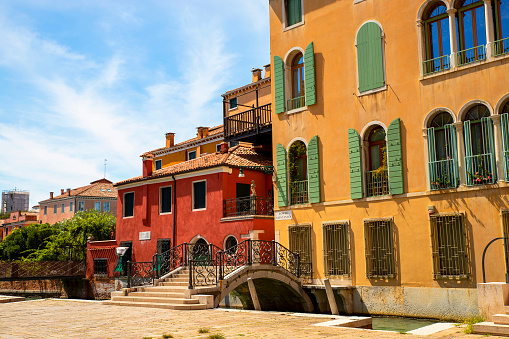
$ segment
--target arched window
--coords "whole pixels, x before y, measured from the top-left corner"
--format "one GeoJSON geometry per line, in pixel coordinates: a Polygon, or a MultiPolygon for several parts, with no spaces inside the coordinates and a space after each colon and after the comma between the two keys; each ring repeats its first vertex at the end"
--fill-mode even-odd
{"type": "Polygon", "coordinates": [[[307,164],[307,150],[306,146],[302,141],[298,140],[291,145],[288,152],[288,158],[289,170],[291,205],[298,204],[308,203],[308,187],[307,164]]]}
{"type": "Polygon", "coordinates": [[[234,236],[230,235],[226,238],[224,245],[224,250],[226,254],[232,255],[236,253],[237,251],[237,244],[238,244],[237,240],[234,236]]]}
{"type": "Polygon", "coordinates": [[[497,0],[494,7],[495,25],[495,37],[494,52],[495,56],[504,54],[509,53],[509,0],[497,0]]]}
{"type": "Polygon", "coordinates": [[[296,109],[305,106],[304,81],[304,57],[302,53],[298,53],[292,60],[291,69],[291,78],[292,88],[291,94],[292,96],[290,100],[288,100],[288,110],[296,109]]]}
{"type": "Polygon", "coordinates": [[[490,118],[490,111],[485,105],[477,104],[469,109],[463,120],[464,130],[465,153],[466,175],[467,185],[471,185],[490,184],[496,182],[496,169],[495,162],[493,122],[490,118]]]}
{"type": "Polygon", "coordinates": [[[389,186],[387,166],[387,151],[386,132],[381,126],[377,126],[370,131],[366,140],[368,144],[367,152],[368,152],[366,168],[366,187],[367,196],[377,196],[389,194],[389,186]]]}
{"type": "Polygon", "coordinates": [[[504,173],[504,180],[509,183],[509,98],[502,106],[500,112],[501,122],[502,144],[503,153],[504,173]]]}
{"type": "Polygon", "coordinates": [[[302,22],[302,5],[301,0],[285,0],[284,3],[285,3],[286,25],[287,27],[292,26],[298,23],[302,22]]]}
{"type": "Polygon", "coordinates": [[[429,74],[450,68],[450,42],[449,19],[446,6],[441,1],[431,6],[426,12],[424,17],[425,27],[426,51],[426,60],[424,64],[424,75],[429,74]]]}
{"type": "Polygon", "coordinates": [[[194,244],[190,244],[190,251],[192,255],[192,259],[195,260],[205,260],[209,259],[209,245],[203,238],[199,238],[194,244]]]}
{"type": "Polygon", "coordinates": [[[363,92],[383,87],[385,85],[382,43],[382,31],[379,25],[374,22],[366,22],[359,30],[356,37],[357,57],[359,92],[363,92]]]}
{"type": "Polygon", "coordinates": [[[462,65],[485,59],[486,57],[486,27],[484,2],[481,0],[461,0],[457,2],[458,6],[457,25],[459,34],[458,45],[458,65],[462,65]]]}
{"type": "Polygon", "coordinates": [[[427,130],[428,140],[428,150],[429,160],[428,164],[430,185],[431,190],[457,187],[459,183],[459,175],[457,157],[457,149],[456,130],[453,124],[453,118],[448,112],[440,112],[432,119],[427,130]]]}

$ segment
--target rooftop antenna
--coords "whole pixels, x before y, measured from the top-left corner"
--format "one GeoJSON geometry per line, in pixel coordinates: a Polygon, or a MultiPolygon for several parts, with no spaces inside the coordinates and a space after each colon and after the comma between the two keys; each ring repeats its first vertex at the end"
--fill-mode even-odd
{"type": "Polygon", "coordinates": [[[106,171],[107,163],[107,159],[104,159],[104,179],[106,176],[106,171]]]}

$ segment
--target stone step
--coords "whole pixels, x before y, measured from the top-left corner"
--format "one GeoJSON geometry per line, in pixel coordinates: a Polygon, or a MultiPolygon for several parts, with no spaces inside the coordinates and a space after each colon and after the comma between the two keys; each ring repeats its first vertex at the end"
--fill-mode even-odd
{"type": "Polygon", "coordinates": [[[137,292],[156,292],[175,293],[179,293],[183,294],[187,288],[187,286],[156,286],[152,287],[148,287],[138,288],[137,292]]]}
{"type": "Polygon", "coordinates": [[[187,281],[172,281],[168,282],[167,281],[163,282],[159,282],[157,286],[175,286],[173,287],[183,286],[187,287],[189,284],[189,282],[187,281]]]}
{"type": "Polygon", "coordinates": [[[474,324],[473,325],[473,332],[477,334],[483,334],[498,335],[509,336],[509,325],[497,324],[493,322],[482,322],[474,324]]]}
{"type": "Polygon", "coordinates": [[[202,304],[180,304],[164,303],[136,302],[114,301],[103,301],[102,304],[106,305],[125,306],[136,307],[159,308],[163,309],[186,310],[202,310],[206,309],[206,305],[202,304]]]}
{"type": "Polygon", "coordinates": [[[128,294],[130,295],[128,296],[138,297],[136,296],[145,297],[174,298],[182,298],[184,295],[184,293],[174,293],[154,292],[132,292],[128,294]]]}
{"type": "Polygon", "coordinates": [[[163,298],[157,297],[135,296],[130,295],[126,296],[115,296],[111,298],[111,301],[130,302],[160,303],[173,304],[199,304],[199,301],[197,299],[175,298],[163,298]]]}
{"type": "Polygon", "coordinates": [[[495,324],[509,325],[509,315],[505,314],[496,314],[492,316],[492,319],[495,324]]]}
{"type": "Polygon", "coordinates": [[[189,280],[188,277],[169,277],[164,280],[164,282],[184,282],[188,283],[189,280]]]}

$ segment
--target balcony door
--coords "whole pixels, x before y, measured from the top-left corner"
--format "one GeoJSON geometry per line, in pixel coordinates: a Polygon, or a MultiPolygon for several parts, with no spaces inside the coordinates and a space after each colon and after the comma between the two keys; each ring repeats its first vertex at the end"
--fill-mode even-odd
{"type": "Polygon", "coordinates": [[[237,205],[236,203],[237,211],[237,215],[241,215],[250,214],[251,207],[250,200],[250,186],[249,184],[237,183],[236,186],[236,191],[237,205]]]}

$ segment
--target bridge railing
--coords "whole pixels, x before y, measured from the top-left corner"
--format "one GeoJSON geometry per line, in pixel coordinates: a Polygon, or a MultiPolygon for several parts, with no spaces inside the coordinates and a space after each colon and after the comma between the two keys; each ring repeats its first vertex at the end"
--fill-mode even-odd
{"type": "Polygon", "coordinates": [[[0,281],[19,280],[62,278],[73,277],[85,277],[86,267],[85,261],[14,261],[12,262],[0,262],[0,281]]]}

